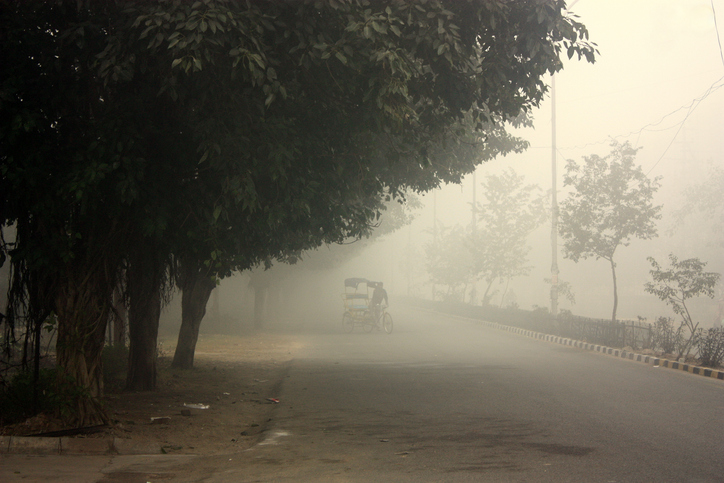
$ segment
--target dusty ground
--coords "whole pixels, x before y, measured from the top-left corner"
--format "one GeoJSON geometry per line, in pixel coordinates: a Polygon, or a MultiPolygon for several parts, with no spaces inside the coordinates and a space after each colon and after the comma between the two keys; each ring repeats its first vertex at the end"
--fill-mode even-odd
{"type": "MultiPolygon", "coordinates": [[[[184,453],[207,454],[242,450],[252,446],[271,420],[278,389],[286,374],[289,363],[298,345],[293,336],[263,333],[241,336],[201,335],[197,346],[194,369],[189,371],[174,370],[170,366],[175,340],[169,339],[163,342],[158,374],[158,391],[136,393],[120,392],[107,394],[106,399],[109,412],[114,420],[114,427],[98,433],[75,437],[98,438],[114,436],[131,440],[134,446],[157,447],[164,453],[184,453]],[[184,405],[201,405],[209,407],[201,409],[184,405]]],[[[29,434],[55,430],[54,423],[41,417],[14,428],[13,434],[29,434]]]]}
{"type": "Polygon", "coordinates": [[[117,421],[116,435],[146,444],[157,443],[168,453],[210,453],[245,449],[255,441],[271,419],[278,389],[285,375],[296,346],[292,336],[272,334],[258,334],[242,336],[201,335],[197,346],[194,369],[189,371],[174,370],[169,367],[174,346],[164,347],[168,354],[160,360],[158,391],[150,393],[123,393],[109,396],[108,402],[117,421]],[[205,409],[188,408],[184,404],[209,406],[205,409]]]}

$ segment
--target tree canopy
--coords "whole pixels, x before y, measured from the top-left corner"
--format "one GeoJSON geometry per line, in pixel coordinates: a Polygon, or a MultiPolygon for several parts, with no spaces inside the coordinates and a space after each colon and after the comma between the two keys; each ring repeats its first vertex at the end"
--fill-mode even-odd
{"type": "Polygon", "coordinates": [[[530,234],[545,218],[544,198],[535,192],[540,190],[536,185],[525,184],[525,179],[511,168],[498,175],[488,175],[481,184],[483,201],[474,206],[475,223],[466,230],[458,225],[451,228],[441,227],[435,240],[426,246],[427,267],[433,283],[448,286],[447,296],[459,297],[461,287],[464,294],[468,285],[481,279],[486,282],[485,291],[482,295],[483,304],[489,304],[492,297],[491,288],[495,282],[508,282],[515,277],[528,274],[530,270],[526,256],[531,248],[526,244],[530,234]]]}
{"type": "Polygon", "coordinates": [[[649,179],[640,167],[634,164],[637,149],[631,147],[628,142],[621,144],[613,142],[610,154],[604,157],[596,155],[586,156],[581,165],[572,160],[567,162],[563,185],[573,187],[568,196],[561,204],[559,230],[564,242],[563,251],[565,257],[577,262],[581,259],[593,258],[608,260],[612,271],[614,299],[612,321],[615,321],[618,301],[614,256],[619,246],[628,246],[633,238],[648,239],[657,236],[656,220],[661,218],[661,206],[653,204],[653,197],[659,186],[659,178],[649,179]]]}
{"type": "Polygon", "coordinates": [[[455,300],[464,301],[467,288],[474,281],[473,268],[473,259],[470,246],[471,240],[470,234],[464,227],[457,225],[446,227],[436,222],[436,234],[431,242],[426,243],[424,247],[426,259],[426,268],[433,284],[435,298],[439,293],[444,300],[455,300]],[[441,285],[445,287],[445,293],[436,287],[441,285]]]}
{"type": "MultiPolygon", "coordinates": [[[[2,247],[12,258],[17,290],[33,305],[58,314],[58,362],[92,397],[101,394],[100,357],[111,294],[126,267],[140,304],[145,337],[154,337],[153,318],[161,298],[157,289],[171,257],[211,267],[209,274],[220,276],[330,242],[366,234],[385,200],[403,197],[404,190],[427,191],[442,182],[457,182],[478,163],[511,149],[505,126],[538,104],[546,92],[543,76],[561,69],[560,54],[594,60],[595,49],[584,26],[566,15],[563,0],[386,2],[378,1],[300,2],[212,0],[29,2],[18,0],[0,4],[0,194],[1,226],[17,225],[17,240],[2,247]]],[[[89,423],[96,411],[80,398],[77,423],[89,423]]]]}
{"type": "Polygon", "coordinates": [[[492,284],[497,281],[503,282],[530,272],[527,257],[530,248],[527,242],[530,235],[544,220],[546,215],[544,200],[537,185],[525,184],[524,176],[518,174],[510,168],[499,175],[489,175],[481,185],[483,201],[475,207],[478,223],[471,248],[473,255],[473,271],[478,278],[487,281],[486,291],[483,295],[483,302],[488,304],[489,292],[492,284]]]}

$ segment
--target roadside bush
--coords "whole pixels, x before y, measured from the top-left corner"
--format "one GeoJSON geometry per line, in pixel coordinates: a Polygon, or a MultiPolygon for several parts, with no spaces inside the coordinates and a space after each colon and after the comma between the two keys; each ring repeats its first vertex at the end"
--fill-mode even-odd
{"type": "Polygon", "coordinates": [[[672,318],[663,316],[656,319],[652,326],[651,336],[653,349],[660,350],[666,354],[674,354],[678,352],[685,342],[683,331],[683,327],[674,328],[674,323],[672,318]]]}
{"type": "Polygon", "coordinates": [[[22,422],[37,415],[42,414],[63,418],[69,414],[74,403],[80,398],[88,396],[86,390],[78,386],[72,378],[66,377],[60,378],[56,368],[50,369],[40,369],[36,384],[34,371],[28,370],[18,373],[5,385],[0,390],[0,425],[8,425],[22,422]]]}
{"type": "Polygon", "coordinates": [[[33,371],[29,370],[18,373],[11,379],[9,383],[0,390],[0,425],[13,424],[23,421],[42,412],[53,412],[58,408],[61,401],[57,390],[56,375],[55,369],[40,369],[37,384],[35,384],[33,371]]]}
{"type": "Polygon", "coordinates": [[[715,368],[721,366],[724,359],[724,328],[713,328],[706,331],[701,330],[697,342],[697,347],[701,365],[715,368]]]}

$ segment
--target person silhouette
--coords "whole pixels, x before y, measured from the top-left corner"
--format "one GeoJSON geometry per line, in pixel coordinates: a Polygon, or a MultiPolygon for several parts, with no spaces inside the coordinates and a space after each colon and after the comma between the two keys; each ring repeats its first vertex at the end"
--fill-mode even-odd
{"type": "Polygon", "coordinates": [[[385,307],[389,305],[388,296],[387,292],[384,288],[382,282],[377,282],[370,302],[370,307],[372,308],[376,323],[379,323],[379,319],[381,314],[382,304],[384,300],[385,307]]]}

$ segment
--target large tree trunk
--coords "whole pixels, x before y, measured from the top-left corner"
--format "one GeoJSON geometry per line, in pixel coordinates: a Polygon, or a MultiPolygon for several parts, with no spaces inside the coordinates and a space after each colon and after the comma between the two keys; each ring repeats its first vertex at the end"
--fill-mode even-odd
{"type": "Polygon", "coordinates": [[[172,363],[172,367],[180,369],[193,369],[194,356],[201,322],[206,312],[206,307],[210,296],[216,285],[215,281],[209,277],[207,270],[201,270],[194,262],[182,262],[179,284],[182,291],[182,321],[177,344],[172,363]]]}
{"type": "Polygon", "coordinates": [[[142,250],[132,259],[127,272],[127,279],[129,299],[129,362],[126,389],[137,391],[148,391],[156,389],[157,373],[156,369],[158,328],[161,309],[161,289],[165,265],[158,260],[152,247],[142,250]]]}
{"type": "Polygon", "coordinates": [[[105,341],[105,333],[110,307],[110,299],[112,287],[108,283],[106,271],[99,267],[85,267],[74,267],[68,270],[67,276],[60,281],[56,297],[55,310],[58,318],[57,353],[58,381],[61,385],[61,391],[75,385],[79,389],[73,389],[66,394],[69,411],[63,411],[62,416],[67,424],[78,427],[108,423],[108,419],[99,400],[103,393],[102,353],[105,341]]]}

